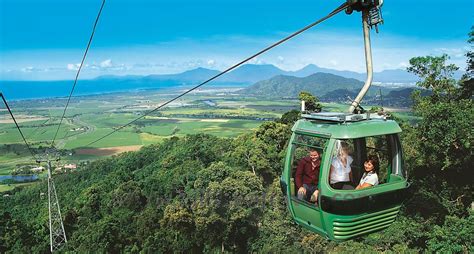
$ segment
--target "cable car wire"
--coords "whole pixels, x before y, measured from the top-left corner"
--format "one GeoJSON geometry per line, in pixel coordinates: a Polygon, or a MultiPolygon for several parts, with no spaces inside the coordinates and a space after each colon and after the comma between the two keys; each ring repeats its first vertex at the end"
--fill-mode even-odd
{"type": "Polygon", "coordinates": [[[212,81],[236,68],[254,58],[289,40],[296,36],[317,25],[346,9],[350,5],[346,2],[345,2],[330,13],[324,17],[310,24],[286,37],[267,47],[258,52],[251,56],[237,63],[216,75],[199,84],[177,96],[167,101],[156,108],[147,112],[139,117],[121,126],[116,128],[112,131],[105,135],[85,145],[86,147],[91,145],[105,138],[122,129],[143,118],[153,113],[172,102],[195,90],[204,85],[212,81]]]}
{"type": "MultiPolygon", "coordinates": [[[[39,129],[43,127],[50,126],[56,126],[56,124],[52,123],[48,123],[53,121],[50,110],[48,110],[48,113],[49,117],[46,121],[39,125],[25,138],[30,139],[31,139],[35,136],[38,134],[36,134],[39,129]]],[[[44,134],[46,131],[41,132],[44,134]]]]}
{"type": "Polygon", "coordinates": [[[36,155],[30,146],[25,137],[15,118],[13,113],[10,108],[3,94],[4,93],[0,93],[0,97],[2,97],[2,99],[16,126],[23,140],[32,156],[36,161],[36,155]]]}
{"type": "Polygon", "coordinates": [[[105,0],[103,0],[99,11],[94,24],[91,35],[89,40],[85,51],[77,72],[75,78],[73,85],[71,90],[65,107],[60,121],[57,129],[51,143],[51,147],[54,147],[54,143],[58,134],[59,130],[64,118],[73,93],[80,73],[86,57],[95,33],[96,27],[98,23],[101,13],[105,4],[105,0]]]}
{"type": "Polygon", "coordinates": [[[37,131],[42,127],[45,127],[46,125],[51,119],[48,119],[46,120],[42,123],[37,125],[36,128],[25,138],[31,139],[35,136],[36,136],[37,131]]]}

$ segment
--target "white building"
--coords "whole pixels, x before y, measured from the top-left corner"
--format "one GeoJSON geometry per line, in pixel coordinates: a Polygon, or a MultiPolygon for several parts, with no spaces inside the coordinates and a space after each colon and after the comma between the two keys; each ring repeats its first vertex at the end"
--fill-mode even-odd
{"type": "Polygon", "coordinates": [[[37,167],[31,168],[30,171],[36,173],[44,171],[45,168],[43,166],[39,166],[37,167]]]}
{"type": "Polygon", "coordinates": [[[77,168],[76,164],[66,164],[62,167],[65,169],[76,169],[77,168]]]}

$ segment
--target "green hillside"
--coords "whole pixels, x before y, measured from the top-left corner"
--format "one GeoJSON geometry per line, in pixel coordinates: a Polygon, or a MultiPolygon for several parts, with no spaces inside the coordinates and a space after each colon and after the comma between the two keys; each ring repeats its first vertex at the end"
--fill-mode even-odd
{"type": "Polygon", "coordinates": [[[306,77],[300,78],[291,76],[279,75],[267,80],[258,82],[251,86],[240,91],[243,94],[259,96],[278,97],[297,97],[300,91],[307,91],[318,97],[322,97],[328,93],[335,90],[344,89],[351,91],[359,91],[362,87],[364,83],[358,80],[325,73],[316,73],[306,77]]]}
{"type": "MultiPolygon", "coordinates": [[[[473,251],[474,213],[469,213],[472,189],[465,180],[444,178],[444,172],[440,168],[443,164],[416,162],[415,158],[427,156],[426,151],[420,150],[426,143],[416,143],[416,137],[424,131],[404,125],[403,144],[407,148],[406,159],[410,161],[408,171],[413,185],[410,197],[397,221],[387,230],[341,243],[331,242],[298,226],[291,221],[279,184],[281,165],[290,131],[291,123],[268,122],[261,125],[255,132],[243,135],[235,139],[220,138],[208,135],[197,135],[167,139],[161,144],[144,147],[138,152],[126,153],[116,157],[96,161],[74,173],[58,175],[54,178],[59,196],[68,243],[63,247],[63,251],[82,253],[164,253],[177,252],[214,253],[222,251],[244,253],[252,252],[275,253],[318,252],[341,253],[373,253],[466,252],[473,251]],[[437,186],[443,186],[443,192],[439,192],[437,186]]],[[[48,253],[49,242],[47,199],[39,194],[47,191],[46,181],[31,186],[14,190],[11,196],[0,198],[0,253],[48,253]]],[[[469,167],[469,159],[453,164],[462,172],[466,172],[469,167]]],[[[469,128],[469,124],[464,124],[462,129],[469,128]]],[[[447,154],[453,158],[457,154],[447,154]]]]}

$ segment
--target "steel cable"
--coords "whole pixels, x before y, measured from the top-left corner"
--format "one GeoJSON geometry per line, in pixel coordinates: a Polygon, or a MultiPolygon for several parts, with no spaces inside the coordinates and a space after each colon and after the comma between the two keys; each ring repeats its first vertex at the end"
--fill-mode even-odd
{"type": "Polygon", "coordinates": [[[195,90],[204,85],[212,81],[234,69],[254,58],[264,53],[285,42],[300,34],[309,29],[319,24],[347,8],[350,5],[346,2],[324,17],[310,24],[286,37],[267,47],[247,58],[230,67],[216,75],[197,85],[172,99],[167,101],[156,108],[147,112],[139,117],[119,127],[117,127],[109,133],[85,145],[86,147],[91,145],[103,139],[124,128],[145,117],[153,113],[172,102],[195,90]]]}
{"type": "Polygon", "coordinates": [[[29,151],[35,160],[37,159],[36,156],[36,155],[33,151],[28,142],[27,142],[25,137],[15,118],[13,113],[10,108],[3,94],[4,93],[0,93],[0,97],[2,97],[2,99],[16,126],[21,136],[29,151]]]}
{"type": "Polygon", "coordinates": [[[71,90],[65,107],[59,124],[51,143],[51,147],[54,147],[54,144],[65,115],[73,93],[81,70],[83,65],[89,49],[93,38],[95,33],[96,27],[98,23],[101,13],[105,4],[105,0],[103,0],[99,11],[94,24],[91,35],[89,40],[85,51],[81,62],[78,68],[73,85],[71,90]]]}

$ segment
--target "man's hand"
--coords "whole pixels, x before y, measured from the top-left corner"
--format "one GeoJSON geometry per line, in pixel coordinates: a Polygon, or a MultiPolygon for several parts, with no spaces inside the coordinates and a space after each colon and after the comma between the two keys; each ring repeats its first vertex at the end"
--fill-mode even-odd
{"type": "Polygon", "coordinates": [[[311,195],[310,202],[316,202],[318,198],[319,190],[317,190],[311,195]]]}
{"type": "Polygon", "coordinates": [[[300,187],[298,190],[298,194],[304,196],[306,195],[306,189],[304,187],[300,187]]]}

